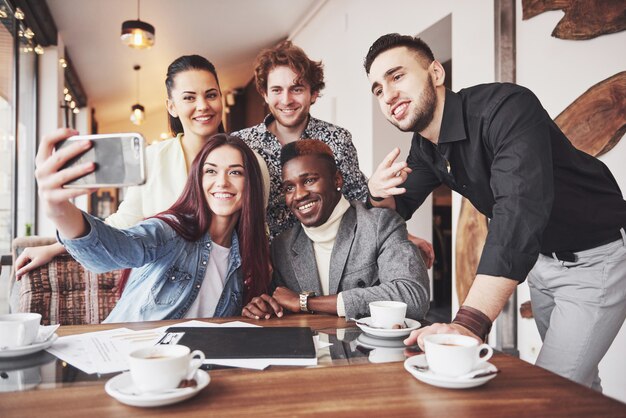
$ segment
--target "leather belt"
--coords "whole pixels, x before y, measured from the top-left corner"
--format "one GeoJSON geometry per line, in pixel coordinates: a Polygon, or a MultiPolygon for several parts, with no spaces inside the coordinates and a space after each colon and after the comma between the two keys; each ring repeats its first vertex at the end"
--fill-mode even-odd
{"type": "Polygon", "coordinates": [[[556,257],[559,261],[575,262],[578,260],[578,256],[574,253],[569,251],[559,251],[551,253],[543,252],[541,254],[545,256],[553,258],[556,257]]]}
{"type": "MultiPolygon", "coordinates": [[[[576,255],[574,251],[557,251],[555,252],[541,252],[542,255],[553,258],[556,257],[559,261],[575,262],[578,260],[578,256],[576,255]]],[[[575,252],[584,251],[604,245],[605,245],[618,240],[621,239],[621,234],[619,231],[617,234],[601,242],[596,244],[592,247],[586,249],[582,249],[575,252]]]]}

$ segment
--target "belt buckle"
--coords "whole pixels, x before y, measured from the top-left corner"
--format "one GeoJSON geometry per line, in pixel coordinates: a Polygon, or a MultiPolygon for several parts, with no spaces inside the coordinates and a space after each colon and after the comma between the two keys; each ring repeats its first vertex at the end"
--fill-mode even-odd
{"type": "Polygon", "coordinates": [[[573,262],[574,262],[578,261],[578,257],[575,253],[567,251],[563,251],[559,252],[555,252],[556,258],[562,261],[573,262]]]}

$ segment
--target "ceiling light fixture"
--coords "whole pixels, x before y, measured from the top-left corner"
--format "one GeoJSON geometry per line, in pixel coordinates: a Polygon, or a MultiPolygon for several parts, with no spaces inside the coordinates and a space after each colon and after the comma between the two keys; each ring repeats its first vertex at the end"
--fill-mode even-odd
{"type": "Polygon", "coordinates": [[[136,82],[137,90],[137,103],[132,106],[131,109],[130,121],[136,125],[141,125],[145,119],[145,109],[139,102],[139,70],[142,68],[138,65],[135,65],[133,68],[137,75],[136,78],[137,78],[136,82]]]}
{"type": "Polygon", "coordinates": [[[140,20],[140,0],[137,0],[137,20],[132,20],[124,21],[122,25],[121,39],[124,44],[130,47],[138,49],[143,49],[153,47],[155,40],[155,28],[150,24],[140,20]]]}

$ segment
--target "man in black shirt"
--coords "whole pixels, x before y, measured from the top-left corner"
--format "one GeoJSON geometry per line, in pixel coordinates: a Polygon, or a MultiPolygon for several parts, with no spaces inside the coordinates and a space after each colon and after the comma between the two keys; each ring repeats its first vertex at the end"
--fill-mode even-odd
{"type": "Polygon", "coordinates": [[[469,199],[478,210],[490,218],[489,231],[474,282],[467,297],[452,324],[438,324],[413,332],[406,342],[423,344],[423,336],[432,333],[459,333],[485,339],[495,319],[518,284],[528,277],[535,318],[544,343],[536,364],[601,391],[597,366],[626,318],[626,203],[612,174],[602,162],[576,149],[554,123],[532,92],[518,85],[494,83],[476,86],[454,93],[444,88],[445,71],[426,44],[417,38],[391,33],[378,39],[371,47],[364,62],[372,90],[386,118],[400,130],[415,132],[407,162],[395,162],[400,150],[393,150],[378,167],[368,182],[370,205],[394,208],[407,220],[435,187],[442,183],[469,199]]]}

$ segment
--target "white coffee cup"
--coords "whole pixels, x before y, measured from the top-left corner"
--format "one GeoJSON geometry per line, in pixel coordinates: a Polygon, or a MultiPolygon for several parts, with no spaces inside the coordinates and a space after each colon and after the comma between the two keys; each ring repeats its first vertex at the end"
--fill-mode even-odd
{"type": "Polygon", "coordinates": [[[191,351],[189,347],[178,345],[157,345],[152,347],[135,350],[129,354],[128,360],[131,376],[135,387],[141,392],[159,392],[178,387],[182,380],[192,378],[197,370],[203,363],[205,359],[204,353],[199,350],[191,351]]]}
{"type": "Polygon", "coordinates": [[[0,315],[0,349],[23,347],[32,344],[35,340],[37,336],[42,316],[37,313],[13,313],[0,315]]]}
{"type": "Polygon", "coordinates": [[[457,377],[468,373],[477,368],[481,363],[485,363],[493,354],[493,349],[487,344],[481,344],[474,338],[467,336],[455,334],[432,334],[424,337],[425,354],[429,369],[433,372],[444,376],[457,377]],[[480,355],[482,350],[488,350],[484,357],[480,355]]]}
{"type": "Polygon", "coordinates": [[[376,301],[369,304],[372,325],[375,327],[390,329],[395,325],[402,325],[406,316],[407,304],[403,302],[389,301],[376,301]]]}

